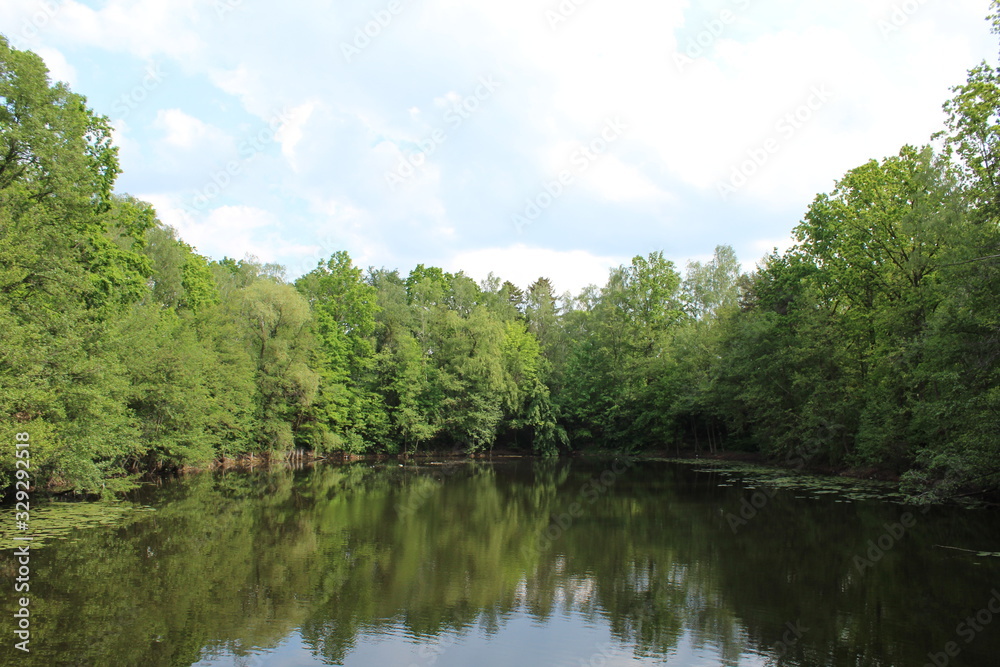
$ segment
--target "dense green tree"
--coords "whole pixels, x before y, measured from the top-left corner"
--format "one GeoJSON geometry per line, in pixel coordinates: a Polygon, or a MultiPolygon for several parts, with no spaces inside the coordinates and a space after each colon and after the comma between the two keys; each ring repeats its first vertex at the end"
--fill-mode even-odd
{"type": "MultiPolygon", "coordinates": [[[[5,436],[23,429],[39,436],[34,461],[37,479],[78,485],[91,490],[103,490],[129,457],[141,449],[126,405],[128,382],[115,335],[117,317],[145,293],[150,266],[136,248],[151,220],[133,214],[128,203],[115,200],[110,192],[118,172],[116,150],[110,144],[110,125],[87,108],[84,98],[69,91],[63,84],[50,84],[44,63],[36,54],[14,50],[0,37],[0,319],[4,323],[0,371],[0,427],[5,436]]],[[[0,452],[0,471],[13,469],[13,451],[0,452]]]]}
{"type": "MultiPolygon", "coordinates": [[[[283,267],[251,258],[210,261],[158,220],[152,205],[113,191],[119,169],[108,120],[87,109],[85,98],[50,80],[42,59],[0,39],[0,438],[25,429],[34,434],[34,468],[40,481],[100,492],[124,487],[128,470],[206,465],[243,454],[282,456],[295,446],[316,452],[389,453],[442,450],[478,453],[500,446],[549,455],[594,447],[623,450],[740,447],[788,460],[902,472],[913,492],[972,493],[1000,487],[1000,181],[1000,73],[986,62],[973,69],[945,106],[944,153],[905,145],[897,155],[859,165],[813,201],[794,231],[795,246],[764,258],[755,272],[744,276],[733,248],[719,245],[711,261],[689,263],[684,278],[660,251],[612,269],[603,285],[559,297],[546,277],[523,289],[492,274],[479,285],[467,275],[420,264],[404,278],[395,270],[362,270],[341,250],[289,285],[283,267]]],[[[14,464],[10,449],[0,452],[0,484],[7,486],[14,464]]],[[[993,3],[995,25],[1000,26],[1000,3],[993,3]]]]}
{"type": "Polygon", "coordinates": [[[259,447],[262,452],[285,452],[294,445],[294,431],[304,423],[319,388],[319,376],[308,364],[314,342],[308,331],[310,316],[308,302],[290,285],[269,279],[261,279],[250,284],[242,294],[241,315],[247,333],[246,339],[257,367],[256,383],[259,389],[259,400],[257,414],[259,447]]]}
{"type": "Polygon", "coordinates": [[[710,318],[717,315],[722,311],[733,308],[736,304],[738,297],[738,280],[742,272],[741,266],[731,246],[720,245],[716,247],[713,259],[705,264],[698,262],[689,262],[682,286],[683,299],[687,310],[693,317],[700,319],[710,318]]]}
{"type": "Polygon", "coordinates": [[[607,284],[598,291],[594,289],[585,290],[576,303],[577,307],[566,314],[566,333],[569,343],[565,373],[565,387],[560,394],[561,413],[565,416],[573,438],[589,444],[625,449],[648,446],[660,434],[659,416],[651,406],[655,397],[649,383],[654,360],[661,356],[670,332],[684,318],[679,297],[680,277],[672,263],[664,258],[662,252],[654,252],[646,257],[636,256],[629,266],[621,266],[611,270],[607,284]]]}

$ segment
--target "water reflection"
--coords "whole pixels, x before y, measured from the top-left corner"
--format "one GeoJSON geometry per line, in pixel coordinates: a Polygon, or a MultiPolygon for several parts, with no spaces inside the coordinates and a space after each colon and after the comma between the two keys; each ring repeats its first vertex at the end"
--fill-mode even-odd
{"type": "MultiPolygon", "coordinates": [[[[133,501],[156,508],[123,527],[89,529],[34,553],[31,588],[35,633],[30,656],[12,656],[5,646],[3,664],[36,665],[471,665],[788,665],[922,665],[951,641],[961,642],[961,652],[950,665],[989,665],[1000,652],[1000,631],[982,631],[969,643],[956,637],[956,625],[987,603],[1000,578],[996,560],[933,547],[937,544],[1000,551],[996,516],[981,511],[939,510],[926,514],[871,566],[860,571],[855,561],[907,509],[896,505],[777,491],[761,513],[735,532],[726,519],[752,491],[710,473],[667,463],[519,462],[432,465],[364,464],[199,475],[139,493],[133,501]]],[[[10,550],[0,556],[3,608],[13,608],[10,550]]]]}

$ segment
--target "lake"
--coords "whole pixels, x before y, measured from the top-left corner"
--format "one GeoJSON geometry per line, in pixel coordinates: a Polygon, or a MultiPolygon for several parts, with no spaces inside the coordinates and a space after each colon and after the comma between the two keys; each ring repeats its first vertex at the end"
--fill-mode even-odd
{"type": "Polygon", "coordinates": [[[832,480],[791,479],[760,470],[699,462],[511,459],[494,462],[386,462],[198,474],[145,486],[114,506],[59,502],[32,512],[39,534],[31,558],[31,654],[13,650],[11,613],[15,608],[12,509],[3,509],[4,548],[0,558],[2,665],[160,665],[482,667],[669,665],[673,667],[734,666],[995,666],[1000,660],[1000,559],[1000,512],[943,506],[927,510],[878,497],[880,489],[832,480]]]}

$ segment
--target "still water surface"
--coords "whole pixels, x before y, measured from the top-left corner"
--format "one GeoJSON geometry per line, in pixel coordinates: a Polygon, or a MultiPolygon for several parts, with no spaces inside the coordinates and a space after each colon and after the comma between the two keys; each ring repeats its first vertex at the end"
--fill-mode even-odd
{"type": "MultiPolygon", "coordinates": [[[[758,477],[692,463],[516,460],[494,463],[368,464],[196,475],[136,491],[110,525],[71,530],[36,547],[31,560],[32,653],[12,650],[12,623],[0,620],[2,665],[125,665],[274,666],[338,665],[422,667],[739,666],[921,666],[927,664],[979,667],[1000,666],[1000,616],[988,610],[1000,582],[1000,558],[945,547],[1000,553],[1000,517],[997,512],[940,507],[927,512],[829,486],[774,489],[758,477]]],[[[5,545],[0,558],[0,605],[14,610],[12,549],[5,545]]]]}

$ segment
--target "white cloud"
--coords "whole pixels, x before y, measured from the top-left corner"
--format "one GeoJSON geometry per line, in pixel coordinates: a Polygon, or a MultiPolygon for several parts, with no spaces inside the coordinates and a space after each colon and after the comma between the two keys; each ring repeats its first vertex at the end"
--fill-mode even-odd
{"type": "Polygon", "coordinates": [[[204,20],[214,14],[213,3],[206,3],[199,0],[109,0],[98,10],[73,0],[66,0],[55,13],[51,30],[70,42],[116,51],[123,51],[144,59],[163,54],[179,60],[191,60],[203,51],[203,41],[195,27],[199,16],[204,20]]]}
{"type": "Polygon", "coordinates": [[[53,48],[46,47],[35,48],[35,52],[43,58],[50,73],[50,77],[53,82],[59,81],[67,83],[71,88],[75,88],[77,77],[77,73],[75,68],[69,64],[64,55],[59,51],[53,48]]]}
{"type": "MultiPolygon", "coordinates": [[[[494,264],[498,274],[530,284],[549,265],[575,290],[586,282],[603,283],[607,267],[664,245],[665,219],[679,234],[675,250],[698,256],[728,242],[753,261],[791,228],[817,192],[828,191],[843,173],[869,159],[895,154],[903,143],[922,143],[942,122],[941,103],[980,59],[996,60],[996,39],[988,33],[983,0],[924,3],[891,35],[882,35],[877,22],[902,4],[897,0],[847,0],[840,4],[753,1],[695,63],[679,70],[674,58],[716,10],[687,1],[631,0],[583,3],[553,30],[545,12],[560,7],[558,0],[481,3],[441,0],[411,3],[348,65],[338,47],[367,16],[364,11],[321,0],[293,0],[287,12],[275,5],[243,3],[223,18],[206,0],[66,0],[31,44],[67,76],[100,66],[99,91],[79,90],[95,99],[117,100],[138,63],[154,59],[171,71],[170,82],[116,130],[125,172],[141,174],[141,190],[168,202],[205,184],[237,152],[235,143],[248,132],[247,112],[268,123],[277,108],[294,109],[275,136],[276,144],[237,177],[216,204],[238,202],[190,223],[184,232],[219,255],[251,251],[291,265],[326,249],[345,249],[362,262],[401,268],[451,257],[451,270],[494,264]],[[772,134],[780,116],[797,107],[817,84],[826,84],[836,95],[727,203],[718,198],[715,187],[772,134]],[[568,168],[578,182],[532,231],[533,248],[517,244],[509,218],[540,186],[568,168]],[[387,187],[384,176],[436,128],[444,128],[446,139],[396,192],[387,187]],[[585,173],[574,171],[570,156],[619,114],[629,127],[585,173]],[[443,112],[470,93],[480,76],[496,76],[500,90],[458,128],[443,122],[443,112]],[[234,216],[262,223],[233,229],[234,216]],[[609,217],[618,238],[608,239],[609,217]],[[592,204],[602,215],[580,208],[592,204]]],[[[0,25],[19,27],[41,0],[7,0],[0,4],[0,25]]]]}
{"type": "Polygon", "coordinates": [[[445,263],[445,269],[452,272],[463,271],[478,281],[485,279],[490,272],[525,289],[541,276],[549,278],[558,294],[568,291],[575,295],[589,284],[604,285],[610,269],[630,261],[628,257],[600,256],[581,250],[561,251],[516,244],[505,248],[492,248],[460,252],[445,263]]]}
{"type": "Polygon", "coordinates": [[[265,91],[267,84],[262,79],[262,72],[253,70],[245,63],[241,63],[233,69],[221,69],[213,67],[208,70],[208,77],[216,87],[222,91],[239,99],[243,107],[248,111],[262,118],[266,117],[271,111],[274,99],[268,97],[265,91]]]}
{"type": "Polygon", "coordinates": [[[588,190],[595,193],[609,201],[621,203],[654,201],[667,202],[674,198],[656,186],[634,166],[626,164],[614,155],[605,155],[597,160],[585,173],[583,181],[588,190]]]}
{"type": "Polygon", "coordinates": [[[167,144],[184,149],[190,149],[195,147],[198,140],[204,137],[208,132],[208,126],[200,120],[189,115],[178,109],[160,110],[157,115],[157,125],[166,133],[164,140],[167,144]]]}
{"type": "Polygon", "coordinates": [[[119,147],[119,161],[124,164],[141,158],[141,148],[138,143],[130,137],[130,128],[127,122],[123,119],[117,119],[112,122],[112,138],[115,146],[119,147]]]}
{"type": "Polygon", "coordinates": [[[310,102],[294,108],[286,114],[284,123],[280,127],[275,134],[275,139],[280,143],[283,154],[294,171],[298,172],[298,166],[296,160],[295,149],[304,137],[304,127],[308,122],[315,108],[315,103],[310,102]]]}
{"type": "Polygon", "coordinates": [[[232,145],[232,139],[221,129],[210,125],[190,115],[179,109],[162,109],[158,112],[153,126],[163,131],[162,141],[167,147],[183,151],[192,151],[197,149],[201,153],[226,147],[232,145]]]}
{"type": "Polygon", "coordinates": [[[249,206],[222,206],[208,211],[206,215],[197,218],[180,206],[174,198],[155,194],[145,194],[138,197],[153,204],[161,221],[177,230],[181,238],[200,253],[219,260],[224,256],[240,258],[250,253],[264,261],[282,263],[286,257],[306,255],[316,250],[316,245],[290,241],[282,237],[280,223],[270,212],[249,206]]]}
{"type": "Polygon", "coordinates": [[[749,244],[749,252],[753,253],[751,257],[742,256],[741,264],[743,271],[749,273],[757,270],[762,259],[776,250],[779,254],[784,252],[796,244],[790,233],[788,236],[782,237],[762,239],[757,239],[749,244]]]}

